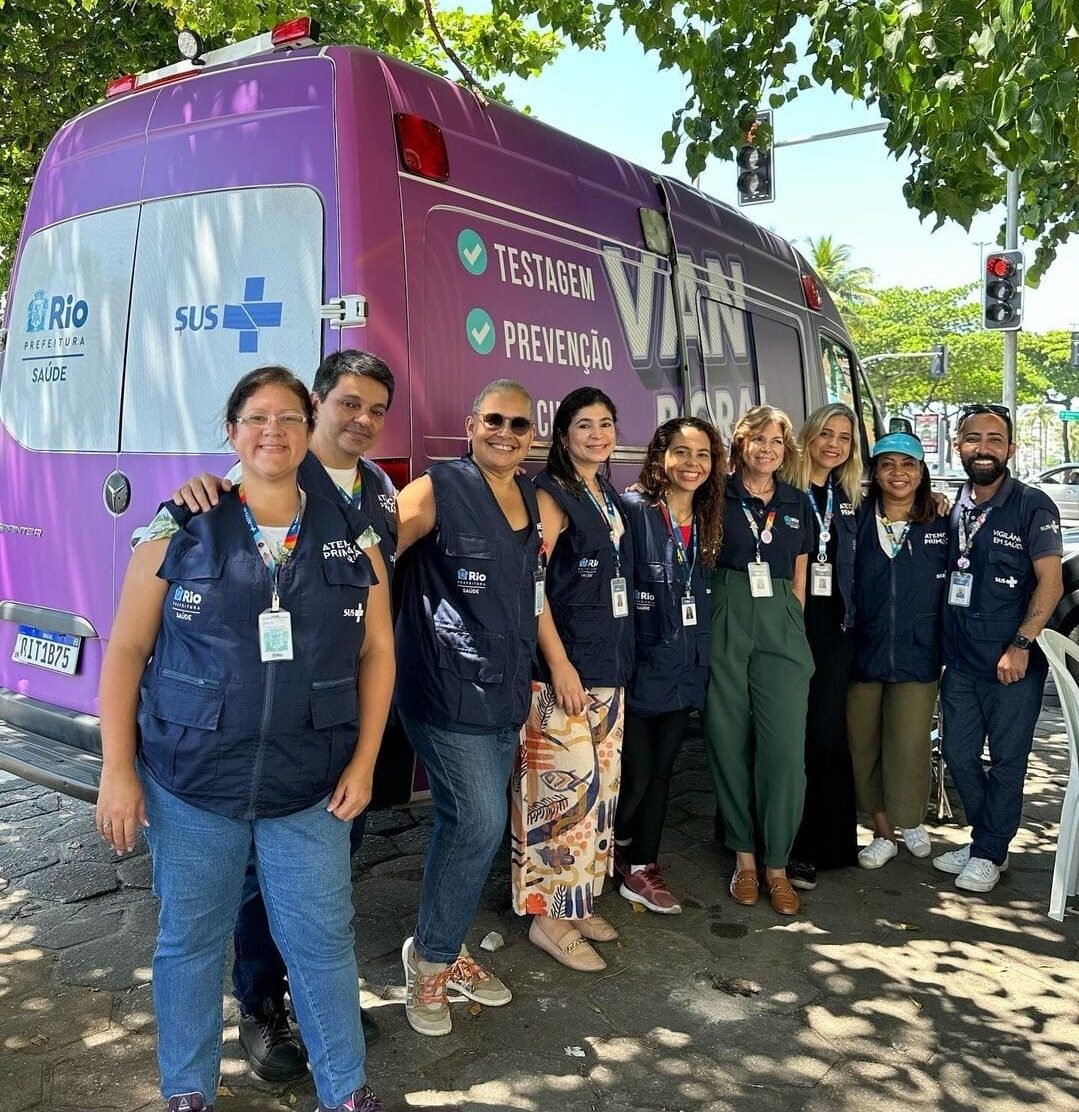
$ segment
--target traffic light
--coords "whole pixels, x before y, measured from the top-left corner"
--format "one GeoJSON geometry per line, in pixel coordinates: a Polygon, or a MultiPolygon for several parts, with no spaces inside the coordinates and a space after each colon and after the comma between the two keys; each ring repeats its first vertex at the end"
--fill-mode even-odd
{"type": "Polygon", "coordinates": [[[985,329],[1014,330],[1021,328],[1024,273],[1024,258],[1021,250],[1007,250],[992,253],[986,259],[983,280],[983,297],[984,325],[985,329]]]}
{"type": "Polygon", "coordinates": [[[737,157],[738,173],[738,203],[743,206],[774,201],[774,154],[772,144],[772,111],[766,110],[757,113],[746,134],[746,142],[740,149],[737,157]],[[767,134],[765,139],[760,140],[757,133],[763,126],[767,134]]]}
{"type": "Polygon", "coordinates": [[[948,350],[946,344],[934,344],[931,349],[931,360],[929,373],[931,378],[939,379],[945,377],[948,369],[948,350]]]}
{"type": "Polygon", "coordinates": [[[1079,369],[1079,332],[1072,332],[1071,336],[1070,357],[1070,367],[1073,369],[1079,369]]]}

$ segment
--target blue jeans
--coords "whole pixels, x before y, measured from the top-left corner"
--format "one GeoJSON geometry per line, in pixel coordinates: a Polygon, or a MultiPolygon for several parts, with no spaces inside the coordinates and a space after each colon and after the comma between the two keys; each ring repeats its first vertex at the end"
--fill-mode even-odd
{"type": "MultiPolygon", "coordinates": [[[[261,1014],[262,1007],[268,1002],[279,1004],[283,999],[286,989],[287,967],[273,938],[259,883],[253,847],[244,878],[240,909],[236,922],[233,937],[234,959],[232,969],[233,992],[244,1014],[251,1015],[261,1014]]],[[[354,855],[361,846],[369,812],[365,810],[351,823],[350,854],[354,855]]]]}
{"type": "Polygon", "coordinates": [[[971,855],[1002,865],[1021,820],[1024,781],[1046,679],[1045,670],[1029,671],[1022,681],[1008,685],[948,668],[944,672],[941,687],[943,722],[942,752],[972,829],[971,855]],[[982,752],[987,736],[991,763],[988,771],[983,767],[982,752]]]}
{"type": "Polygon", "coordinates": [[[271,928],[290,971],[290,990],[321,1102],[339,1105],[365,1084],[365,1050],[360,1022],[357,968],[353,948],[353,909],[348,846],[349,826],[325,811],[325,801],[293,815],[249,821],[227,818],[193,806],[166,791],[140,767],[145,796],[155,892],[161,902],[158,937],[153,962],[153,997],[158,1030],[158,1057],[164,1098],[197,1091],[212,1103],[218,1082],[222,1031],[223,971],[228,939],[236,920],[246,869],[253,845],[271,928]]]}
{"type": "Polygon", "coordinates": [[[455,733],[397,711],[415,751],[425,765],[434,805],[434,825],[424,868],[414,945],[419,958],[433,962],[455,962],[477,907],[493,858],[501,843],[507,820],[509,779],[520,736],[519,728],[484,735],[455,733]]]}

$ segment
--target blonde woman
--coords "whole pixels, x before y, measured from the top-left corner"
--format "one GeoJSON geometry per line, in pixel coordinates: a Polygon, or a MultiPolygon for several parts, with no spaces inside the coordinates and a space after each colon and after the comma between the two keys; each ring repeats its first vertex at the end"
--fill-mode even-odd
{"type": "Polygon", "coordinates": [[[862,464],[855,413],[845,404],[834,403],[818,408],[807,419],[798,436],[799,454],[786,460],[781,474],[794,486],[808,494],[816,525],[815,547],[810,556],[805,613],[806,632],[815,667],[809,694],[805,747],[806,792],[804,813],[788,866],[788,876],[795,887],[807,890],[817,887],[817,871],[855,865],[858,851],[855,794],[846,723],[846,699],[856,656],[854,629],[854,565],[857,509],[862,501],[862,464]]]}
{"type": "Polygon", "coordinates": [[[813,668],[803,619],[808,555],[816,547],[813,514],[806,494],[778,477],[780,467],[799,454],[788,415],[766,404],[749,410],[735,426],[730,453],[732,472],[726,488],[723,544],[712,579],[712,619],[709,680],[704,717],[705,741],[728,845],[737,858],[729,892],[737,904],[756,905],[760,886],[755,833],[760,830],[764,854],[764,883],[773,909],[781,915],[796,915],[800,901],[786,874],[789,853],[801,818],[805,785],[804,738],[809,683],[813,668]]]}

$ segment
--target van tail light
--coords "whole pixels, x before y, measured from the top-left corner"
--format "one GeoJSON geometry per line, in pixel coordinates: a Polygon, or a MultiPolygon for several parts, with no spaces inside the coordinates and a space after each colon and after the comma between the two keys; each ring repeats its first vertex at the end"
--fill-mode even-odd
{"type": "Polygon", "coordinates": [[[107,83],[105,94],[107,99],[115,96],[133,91],[136,87],[137,78],[135,74],[130,74],[115,78],[107,83]]]}
{"type": "Polygon", "coordinates": [[[391,480],[395,488],[399,491],[407,485],[411,478],[410,460],[406,458],[377,459],[375,462],[384,470],[391,480]]]}
{"type": "Polygon", "coordinates": [[[419,116],[405,113],[396,113],[394,117],[395,129],[401,162],[404,168],[411,173],[437,181],[446,181],[449,177],[448,155],[443,134],[438,125],[419,116]]]}
{"type": "Polygon", "coordinates": [[[316,44],[320,35],[319,23],[308,15],[277,24],[271,31],[271,42],[274,47],[288,46],[311,46],[316,44]]]}
{"type": "Polygon", "coordinates": [[[817,278],[812,274],[803,272],[800,277],[805,303],[809,309],[820,311],[822,307],[822,297],[817,278]]]}

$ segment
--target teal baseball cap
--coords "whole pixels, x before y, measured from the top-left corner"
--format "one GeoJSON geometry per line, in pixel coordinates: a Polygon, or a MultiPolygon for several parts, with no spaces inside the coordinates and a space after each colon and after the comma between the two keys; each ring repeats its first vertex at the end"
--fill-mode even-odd
{"type": "Polygon", "coordinates": [[[924,449],[920,441],[913,435],[902,432],[888,434],[878,439],[872,448],[871,454],[872,459],[889,452],[908,456],[920,461],[924,461],[924,449]]]}

